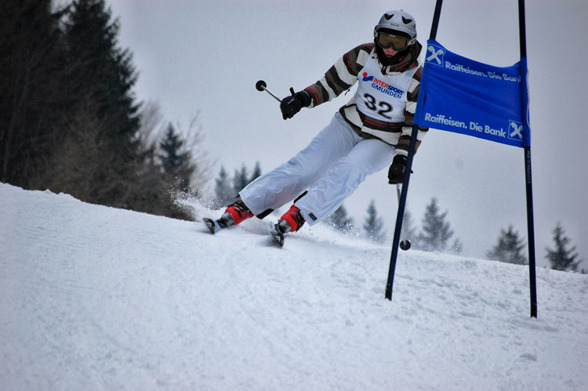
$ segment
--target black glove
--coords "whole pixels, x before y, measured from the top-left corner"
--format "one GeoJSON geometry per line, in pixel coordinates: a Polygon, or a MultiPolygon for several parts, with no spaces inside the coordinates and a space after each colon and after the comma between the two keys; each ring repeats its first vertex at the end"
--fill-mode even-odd
{"type": "Polygon", "coordinates": [[[281,102],[280,107],[284,120],[292,118],[296,114],[300,111],[302,107],[307,107],[311,104],[311,99],[309,93],[305,90],[295,93],[291,88],[292,95],[283,98],[281,102]]]}
{"type": "Polygon", "coordinates": [[[407,157],[403,155],[396,155],[393,160],[393,162],[390,167],[388,173],[389,184],[398,184],[403,182],[404,174],[406,163],[407,157]]]}

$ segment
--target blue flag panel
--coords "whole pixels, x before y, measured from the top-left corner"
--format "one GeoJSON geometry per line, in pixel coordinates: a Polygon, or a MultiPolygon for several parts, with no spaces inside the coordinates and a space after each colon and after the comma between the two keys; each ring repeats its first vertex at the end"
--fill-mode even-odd
{"type": "Polygon", "coordinates": [[[497,67],[481,63],[458,55],[449,51],[435,40],[428,40],[426,58],[420,88],[416,118],[417,125],[460,133],[514,146],[521,147],[529,143],[529,135],[523,139],[522,89],[521,62],[509,67],[497,67]]]}

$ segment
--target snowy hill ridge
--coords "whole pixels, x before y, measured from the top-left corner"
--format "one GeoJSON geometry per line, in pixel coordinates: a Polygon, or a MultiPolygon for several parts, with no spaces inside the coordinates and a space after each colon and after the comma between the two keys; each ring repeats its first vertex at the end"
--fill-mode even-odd
{"type": "Polygon", "coordinates": [[[307,227],[288,238],[283,250],[269,246],[264,233],[267,222],[249,221],[242,226],[210,236],[202,225],[83,203],[67,195],[28,191],[0,183],[0,340],[0,389],[6,390],[419,390],[588,390],[588,276],[537,269],[539,319],[529,318],[528,267],[415,251],[403,252],[399,257],[392,303],[383,299],[390,249],[341,236],[324,227],[307,227]]]}

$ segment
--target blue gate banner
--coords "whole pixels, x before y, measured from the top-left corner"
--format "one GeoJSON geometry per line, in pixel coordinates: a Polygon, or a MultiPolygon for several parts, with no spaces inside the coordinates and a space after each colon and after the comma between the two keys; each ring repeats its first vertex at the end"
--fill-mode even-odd
{"type": "Polygon", "coordinates": [[[522,76],[526,61],[519,62],[509,67],[495,67],[466,58],[451,52],[434,40],[428,40],[427,45],[427,52],[422,76],[415,121],[418,125],[460,133],[518,147],[530,146],[530,138],[523,126],[522,82],[526,83],[522,76]]]}

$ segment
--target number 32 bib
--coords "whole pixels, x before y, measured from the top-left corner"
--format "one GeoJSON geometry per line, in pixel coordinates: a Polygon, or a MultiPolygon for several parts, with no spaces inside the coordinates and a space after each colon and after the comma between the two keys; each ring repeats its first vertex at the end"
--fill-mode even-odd
{"type": "Polygon", "coordinates": [[[355,96],[355,100],[358,110],[367,116],[378,120],[388,122],[401,123],[405,121],[404,115],[407,99],[407,92],[411,80],[414,74],[417,70],[417,66],[409,71],[392,75],[383,75],[378,61],[371,55],[363,69],[358,73],[358,86],[355,96]]]}

